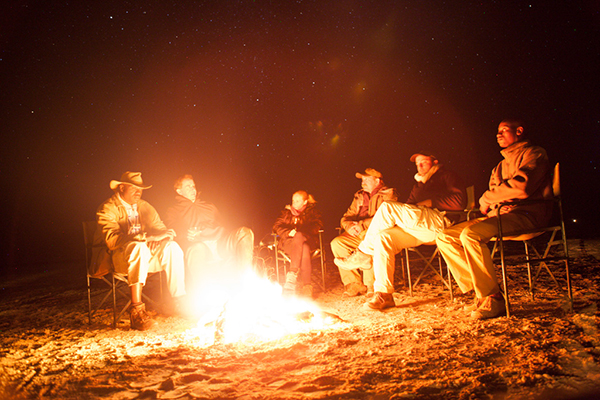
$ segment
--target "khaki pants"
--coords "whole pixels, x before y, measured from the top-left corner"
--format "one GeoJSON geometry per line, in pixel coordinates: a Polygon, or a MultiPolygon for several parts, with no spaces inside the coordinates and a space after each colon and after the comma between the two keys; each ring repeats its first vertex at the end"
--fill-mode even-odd
{"type": "Polygon", "coordinates": [[[363,241],[358,247],[360,251],[373,256],[373,270],[375,279],[374,288],[375,292],[394,293],[393,279],[395,268],[395,255],[405,248],[418,246],[422,244],[435,242],[436,235],[449,225],[449,221],[445,218],[444,213],[432,208],[407,204],[398,202],[384,202],[375,214],[363,241]]]}
{"type": "MultiPolygon", "coordinates": [[[[497,217],[484,217],[478,219],[461,223],[448,228],[438,235],[436,242],[438,247],[459,287],[463,293],[473,290],[478,298],[483,298],[499,292],[495,269],[487,243],[498,233],[498,226],[497,217]]],[[[502,225],[504,234],[524,229],[534,229],[535,225],[525,216],[514,213],[502,214],[502,225]]]]}
{"type": "Polygon", "coordinates": [[[183,252],[178,244],[172,240],[167,242],[162,242],[160,246],[151,252],[146,242],[130,242],[123,248],[114,251],[112,256],[115,272],[122,274],[127,274],[128,281],[130,286],[139,283],[143,286],[149,273],[153,273],[161,271],[165,271],[166,278],[168,287],[172,297],[179,297],[185,295],[184,268],[184,257],[183,252]]]}
{"type": "MultiPolygon", "coordinates": [[[[356,236],[353,236],[345,232],[333,239],[330,245],[335,258],[346,258],[354,252],[364,238],[366,233],[365,229],[356,236]]],[[[345,286],[351,283],[358,282],[358,283],[362,282],[367,286],[373,286],[375,279],[373,270],[364,270],[362,276],[358,270],[346,270],[338,268],[342,282],[345,286]]]]}

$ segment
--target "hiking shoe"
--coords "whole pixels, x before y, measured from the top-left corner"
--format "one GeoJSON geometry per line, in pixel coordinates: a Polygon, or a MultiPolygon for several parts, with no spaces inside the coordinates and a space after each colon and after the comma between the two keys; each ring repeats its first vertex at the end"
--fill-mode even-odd
{"type": "Polygon", "coordinates": [[[472,303],[464,306],[463,307],[463,311],[470,313],[477,310],[483,303],[484,299],[477,298],[476,295],[472,303]]]}
{"type": "Polygon", "coordinates": [[[346,285],[345,286],[345,291],[343,292],[343,296],[348,297],[353,297],[365,294],[367,291],[367,287],[361,283],[359,282],[352,282],[346,285]]]}
{"type": "Polygon", "coordinates": [[[286,293],[295,293],[297,285],[297,278],[298,274],[296,272],[289,271],[286,275],[286,280],[283,286],[283,292],[286,293]]]}
{"type": "Polygon", "coordinates": [[[350,256],[344,259],[335,257],[334,262],[339,268],[346,270],[351,270],[360,269],[367,270],[372,268],[373,264],[373,257],[362,252],[358,249],[350,255],[350,256]]]}
{"type": "Polygon", "coordinates": [[[313,288],[311,284],[306,284],[301,288],[300,293],[301,296],[306,298],[311,299],[313,298],[313,288]]]}
{"type": "Polygon", "coordinates": [[[143,331],[148,330],[156,326],[157,322],[152,319],[145,309],[145,303],[140,303],[136,305],[132,304],[130,308],[130,325],[132,329],[143,331]]]}
{"type": "Polygon", "coordinates": [[[483,299],[483,303],[474,311],[470,314],[472,318],[481,320],[494,318],[506,315],[506,308],[504,299],[501,295],[497,297],[493,295],[487,297],[483,299]]]}
{"type": "Polygon", "coordinates": [[[375,310],[381,310],[392,307],[395,307],[395,302],[392,293],[375,292],[372,298],[366,303],[369,308],[375,310]]]}
{"type": "Polygon", "coordinates": [[[367,285],[367,290],[366,297],[369,298],[373,297],[374,295],[374,286],[372,285],[367,285]]]}

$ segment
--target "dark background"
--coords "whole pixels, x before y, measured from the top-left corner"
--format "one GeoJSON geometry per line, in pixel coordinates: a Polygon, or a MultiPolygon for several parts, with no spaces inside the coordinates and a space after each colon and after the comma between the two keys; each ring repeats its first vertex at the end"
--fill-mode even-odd
{"type": "Polygon", "coordinates": [[[409,155],[424,148],[436,153],[443,164],[461,174],[479,195],[485,190],[490,171],[502,159],[494,137],[499,121],[506,116],[520,115],[528,119],[531,140],[547,149],[552,162],[560,162],[569,237],[597,236],[599,183],[600,5],[597,1],[568,2],[333,1],[14,1],[0,8],[0,105],[2,200],[1,273],[13,273],[84,258],[81,221],[93,219],[96,207],[111,194],[108,184],[127,170],[142,172],[145,182],[155,186],[142,195],[162,213],[173,197],[172,181],[182,173],[192,173],[203,198],[216,204],[230,226],[248,225],[255,230],[257,241],[270,232],[270,227],[295,190],[305,189],[315,196],[324,215],[327,240],[333,238],[339,220],[360,184],[353,174],[370,166],[383,172],[386,183],[399,189],[402,201],[408,196],[415,171],[409,155]]]}

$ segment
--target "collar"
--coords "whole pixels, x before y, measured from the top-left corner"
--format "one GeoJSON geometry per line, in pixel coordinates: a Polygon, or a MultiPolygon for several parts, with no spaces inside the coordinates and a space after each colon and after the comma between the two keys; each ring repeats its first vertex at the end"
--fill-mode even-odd
{"type": "Polygon", "coordinates": [[[441,164],[434,164],[430,169],[425,175],[420,175],[419,173],[415,174],[414,179],[418,182],[425,184],[431,177],[434,174],[441,168],[441,164]]]}
{"type": "Polygon", "coordinates": [[[123,206],[124,206],[128,213],[129,214],[132,212],[137,212],[138,205],[136,204],[130,204],[123,200],[119,193],[117,193],[117,197],[123,206]]]}
{"type": "Polygon", "coordinates": [[[514,143],[507,147],[501,150],[501,154],[505,159],[508,158],[514,153],[521,151],[524,147],[528,147],[531,145],[529,141],[530,140],[524,139],[514,143]]]}

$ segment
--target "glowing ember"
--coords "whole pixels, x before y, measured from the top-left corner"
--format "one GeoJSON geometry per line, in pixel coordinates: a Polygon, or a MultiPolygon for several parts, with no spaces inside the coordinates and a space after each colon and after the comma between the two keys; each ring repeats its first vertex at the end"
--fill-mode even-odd
{"type": "Polygon", "coordinates": [[[211,345],[215,343],[229,343],[241,341],[269,341],[277,339],[289,334],[295,334],[324,329],[331,325],[343,321],[338,317],[321,310],[314,304],[298,297],[282,295],[282,287],[278,284],[257,276],[254,272],[249,272],[242,281],[241,289],[235,290],[233,295],[223,288],[210,291],[204,291],[207,295],[202,299],[197,299],[205,305],[209,304],[209,311],[205,313],[199,321],[197,327],[187,333],[200,341],[202,345],[211,345]]]}

